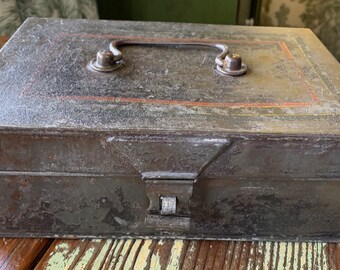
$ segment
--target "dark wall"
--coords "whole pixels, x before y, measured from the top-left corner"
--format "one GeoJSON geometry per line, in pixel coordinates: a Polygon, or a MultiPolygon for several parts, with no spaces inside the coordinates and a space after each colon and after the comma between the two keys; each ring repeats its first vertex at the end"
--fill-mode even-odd
{"type": "Polygon", "coordinates": [[[237,20],[238,6],[238,0],[217,0],[213,1],[209,0],[127,0],[123,1],[113,0],[98,0],[98,4],[99,14],[101,19],[133,20],[154,21],[189,22],[198,23],[236,24],[237,20]]]}

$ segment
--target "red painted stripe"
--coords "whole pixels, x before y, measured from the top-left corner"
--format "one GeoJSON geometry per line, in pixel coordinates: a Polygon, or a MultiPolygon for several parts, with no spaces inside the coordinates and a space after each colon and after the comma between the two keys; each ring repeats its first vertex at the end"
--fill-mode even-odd
{"type": "Polygon", "coordinates": [[[293,60],[293,57],[290,51],[285,43],[286,42],[279,42],[279,45],[281,49],[285,54],[287,58],[293,60]]]}
{"type": "Polygon", "coordinates": [[[290,51],[285,43],[286,42],[281,42],[279,43],[282,50],[285,54],[288,59],[292,61],[300,77],[303,81],[303,83],[309,95],[315,103],[319,103],[319,98],[312,88],[310,84],[308,82],[305,75],[295,61],[290,51]]]}

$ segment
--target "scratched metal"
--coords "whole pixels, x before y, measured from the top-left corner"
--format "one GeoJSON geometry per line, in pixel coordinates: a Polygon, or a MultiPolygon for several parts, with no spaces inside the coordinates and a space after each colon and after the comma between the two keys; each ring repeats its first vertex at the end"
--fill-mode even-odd
{"type": "MultiPolygon", "coordinates": [[[[117,237],[150,237],[206,239],[323,240],[340,241],[340,174],[339,65],[309,30],[262,28],[154,23],[65,20],[28,19],[0,52],[0,236],[117,237]],[[124,47],[125,67],[113,73],[103,74],[92,72],[85,67],[98,50],[108,45],[111,40],[122,36],[173,40],[202,39],[213,42],[223,40],[235,51],[240,53],[250,68],[246,75],[235,78],[220,76],[213,71],[215,51],[195,48],[153,48],[124,47]],[[179,203],[190,209],[190,222],[180,228],[170,224],[147,224],[149,202],[146,185],[156,179],[169,181],[192,180],[193,194],[189,202],[184,195],[179,203]]],[[[166,191],[176,197],[176,188],[169,187],[166,191]]],[[[173,220],[179,220],[182,225],[181,215],[175,215],[173,220]]]]}
{"type": "Polygon", "coordinates": [[[0,126],[5,127],[81,130],[152,130],[157,132],[178,131],[201,132],[205,131],[259,133],[340,134],[339,99],[340,91],[339,64],[310,31],[305,29],[259,28],[180,24],[66,20],[29,19],[2,49],[0,59],[0,126]],[[113,39],[140,38],[187,41],[192,39],[215,43],[217,41],[227,43],[232,51],[240,53],[250,70],[245,76],[236,77],[220,76],[213,71],[216,50],[198,48],[150,48],[134,46],[122,48],[126,63],[123,69],[109,74],[100,74],[87,70],[86,65],[100,49],[107,48],[113,39]]]}

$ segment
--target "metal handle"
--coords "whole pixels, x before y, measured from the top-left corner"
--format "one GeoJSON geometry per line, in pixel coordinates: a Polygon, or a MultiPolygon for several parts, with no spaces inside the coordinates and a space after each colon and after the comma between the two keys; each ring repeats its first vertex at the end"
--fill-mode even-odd
{"type": "Polygon", "coordinates": [[[122,66],[122,61],[123,57],[121,51],[117,48],[124,46],[130,46],[134,45],[143,46],[185,46],[204,47],[208,47],[218,49],[222,51],[221,53],[217,55],[215,59],[216,69],[221,75],[239,76],[245,74],[247,70],[247,66],[243,63],[240,55],[235,53],[230,53],[227,45],[223,44],[216,44],[200,42],[169,42],[159,41],[151,40],[153,41],[137,40],[120,40],[111,42],[109,46],[109,50],[102,50],[97,53],[97,57],[91,60],[89,64],[90,69],[101,72],[110,72],[116,70],[122,66]]]}

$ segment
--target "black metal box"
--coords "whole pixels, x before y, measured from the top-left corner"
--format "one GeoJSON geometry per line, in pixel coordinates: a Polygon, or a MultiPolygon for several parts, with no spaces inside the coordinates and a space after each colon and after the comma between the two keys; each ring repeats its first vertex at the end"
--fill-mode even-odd
{"type": "Polygon", "coordinates": [[[159,237],[176,238],[328,240],[338,241],[340,237],[340,69],[338,63],[308,29],[267,28],[161,23],[44,19],[29,18],[0,52],[0,236],[96,237],[159,237]]]}

